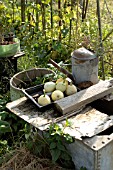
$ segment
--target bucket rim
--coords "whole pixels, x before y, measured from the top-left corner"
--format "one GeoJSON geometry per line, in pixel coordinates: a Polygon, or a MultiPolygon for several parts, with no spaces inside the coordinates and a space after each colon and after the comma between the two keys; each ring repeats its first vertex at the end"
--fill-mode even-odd
{"type": "Polygon", "coordinates": [[[23,72],[28,72],[34,70],[45,70],[46,71],[47,70],[53,72],[54,74],[56,73],[52,70],[47,68],[34,68],[30,69],[24,70],[23,71],[16,73],[12,78],[11,76],[10,83],[10,87],[16,90],[21,91],[22,91],[22,89],[14,86],[13,83],[13,79],[20,74],[25,73],[23,72]]]}

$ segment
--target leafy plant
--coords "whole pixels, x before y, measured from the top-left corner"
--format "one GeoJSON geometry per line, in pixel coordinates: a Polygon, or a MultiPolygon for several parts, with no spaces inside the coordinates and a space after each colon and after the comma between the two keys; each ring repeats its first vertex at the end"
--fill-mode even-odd
{"type": "Polygon", "coordinates": [[[8,114],[5,110],[5,105],[7,101],[6,100],[2,98],[2,97],[1,95],[0,102],[0,137],[3,133],[4,134],[7,132],[11,132],[10,125],[6,120],[5,122],[6,115],[8,114]]]}
{"type": "Polygon", "coordinates": [[[63,165],[61,166],[69,167],[74,166],[72,160],[71,156],[70,156],[69,152],[68,152],[65,144],[68,143],[72,143],[74,141],[72,137],[68,134],[65,134],[63,131],[64,128],[68,126],[69,126],[68,120],[66,120],[66,123],[62,129],[58,124],[55,123],[50,125],[49,130],[49,131],[44,134],[44,138],[45,138],[49,146],[51,155],[52,157],[52,161],[55,162],[59,162],[63,165]]]}
{"type": "Polygon", "coordinates": [[[11,132],[10,128],[10,124],[6,121],[4,121],[0,120],[0,134],[5,134],[7,132],[11,132]]]}
{"type": "Polygon", "coordinates": [[[0,44],[2,45],[6,45],[12,43],[13,41],[14,28],[11,22],[10,23],[10,18],[11,10],[8,10],[6,5],[4,5],[6,4],[0,1],[0,44]]]}
{"type": "Polygon", "coordinates": [[[67,151],[66,144],[68,144],[74,142],[73,138],[68,134],[65,134],[63,131],[65,127],[70,126],[70,124],[67,119],[64,127],[61,128],[58,124],[55,123],[50,125],[48,131],[43,132],[39,131],[35,128],[27,126],[26,127],[24,130],[25,134],[26,141],[26,145],[32,153],[36,155],[37,156],[45,158],[52,158],[53,163],[57,162],[58,163],[62,165],[63,167],[68,168],[73,168],[74,166],[74,164],[68,150],[67,151]]]}
{"type": "Polygon", "coordinates": [[[3,95],[0,95],[0,154],[1,152],[0,157],[1,160],[2,154],[4,154],[10,151],[10,149],[14,147],[16,144],[20,145],[21,141],[25,141],[23,140],[25,139],[23,134],[24,132],[20,129],[23,129],[26,124],[27,123],[15,115],[9,112],[8,111],[6,108],[6,104],[9,100],[10,102],[9,93],[7,93],[3,95]]]}

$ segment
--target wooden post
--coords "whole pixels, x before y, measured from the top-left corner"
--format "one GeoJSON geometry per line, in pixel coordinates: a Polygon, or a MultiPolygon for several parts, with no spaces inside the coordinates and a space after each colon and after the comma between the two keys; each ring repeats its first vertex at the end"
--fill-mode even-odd
{"type": "Polygon", "coordinates": [[[62,26],[61,19],[61,2],[62,1],[58,0],[58,14],[60,19],[59,22],[59,26],[60,30],[59,35],[59,41],[61,41],[61,24],[62,26]]]}
{"type": "Polygon", "coordinates": [[[43,29],[43,33],[45,36],[46,39],[46,30],[45,32],[46,26],[45,13],[45,4],[43,3],[41,4],[42,14],[42,23],[43,29]]]}
{"type": "MultiPolygon", "coordinates": [[[[39,28],[39,13],[36,8],[36,30],[40,29],[39,28]]],[[[40,4],[39,3],[38,1],[40,0],[36,0],[36,5],[40,4]]]]}
{"type": "MultiPolygon", "coordinates": [[[[69,44],[71,40],[72,27],[72,16],[70,19],[70,25],[69,38],[69,44]]],[[[71,13],[73,9],[73,1],[71,0],[71,13]]]]}
{"type": "Polygon", "coordinates": [[[21,21],[24,22],[25,22],[25,0],[21,0],[21,21]]]}
{"type": "Polygon", "coordinates": [[[101,23],[100,9],[100,1],[99,0],[95,0],[97,1],[97,10],[98,22],[99,34],[100,48],[100,58],[102,69],[102,76],[103,80],[105,80],[105,76],[104,65],[103,53],[104,51],[103,47],[102,36],[101,23]]]}

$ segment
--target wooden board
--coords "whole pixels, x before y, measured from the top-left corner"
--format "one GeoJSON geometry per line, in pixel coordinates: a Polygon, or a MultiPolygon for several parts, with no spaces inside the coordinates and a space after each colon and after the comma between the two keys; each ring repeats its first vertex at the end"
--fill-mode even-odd
{"type": "Polygon", "coordinates": [[[12,102],[6,104],[6,106],[10,111],[24,120],[29,123],[38,128],[39,127],[47,124],[51,122],[52,122],[53,119],[56,113],[55,112],[53,108],[52,108],[48,110],[43,111],[43,112],[38,109],[33,102],[29,100],[25,97],[23,97],[21,98],[16,100],[12,102]]]}
{"type": "Polygon", "coordinates": [[[91,107],[87,107],[78,112],[74,112],[67,116],[63,115],[64,116],[56,115],[58,116],[55,115],[56,113],[54,109],[52,108],[48,110],[46,110],[42,112],[29,100],[25,97],[22,98],[7,104],[6,107],[13,113],[32,125],[42,131],[48,129],[49,125],[54,122],[56,122],[61,126],[59,127],[64,127],[64,126],[66,122],[67,118],[71,125],[70,127],[66,127],[62,129],[64,129],[64,133],[68,134],[76,138],[81,140],[83,136],[84,137],[87,137],[85,136],[91,137],[110,127],[111,126],[113,126],[113,117],[101,112],[91,107]],[[70,116],[71,114],[71,117],[67,117],[70,116]]]}
{"type": "Polygon", "coordinates": [[[39,128],[41,127],[41,131],[43,128],[43,130],[47,128],[49,124],[53,122],[56,123],[66,119],[77,114],[78,113],[82,111],[82,109],[79,110],[79,111],[66,114],[66,116],[62,115],[57,110],[52,107],[48,109],[42,111],[30,100],[26,98],[28,97],[23,97],[21,98],[11,102],[7,103],[6,106],[10,111],[24,120],[36,127],[39,128]]]}
{"type": "Polygon", "coordinates": [[[55,102],[55,107],[61,112],[63,113],[61,114],[65,114],[75,110],[76,111],[82,107],[90,103],[107,95],[113,92],[113,80],[111,79],[112,80],[100,81],[99,83],[92,86],[88,88],[70,96],[64,98],[55,102]]]}

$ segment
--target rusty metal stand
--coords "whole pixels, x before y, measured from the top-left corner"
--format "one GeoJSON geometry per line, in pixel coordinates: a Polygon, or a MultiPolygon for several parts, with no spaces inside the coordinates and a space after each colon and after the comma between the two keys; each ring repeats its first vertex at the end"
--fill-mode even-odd
{"type": "Polygon", "coordinates": [[[4,58],[6,57],[0,57],[0,85],[3,91],[5,90],[5,91],[9,90],[9,81],[12,76],[16,73],[17,73],[17,62],[18,58],[19,58],[25,55],[25,54],[24,52],[20,52],[16,54],[16,55],[8,57],[4,58]]]}
{"type": "Polygon", "coordinates": [[[17,72],[17,62],[18,58],[19,58],[25,55],[25,53],[24,52],[20,52],[15,55],[9,58],[9,59],[13,65],[14,71],[17,72]]]}
{"type": "Polygon", "coordinates": [[[4,58],[5,57],[2,58],[1,56],[0,61],[1,65],[0,74],[0,78],[2,75],[5,76],[5,73],[3,72],[5,72],[9,69],[13,69],[13,72],[16,73],[17,71],[17,59],[25,55],[25,53],[24,52],[20,52],[16,54],[16,55],[4,58]],[[9,66],[9,68],[5,68],[6,65],[6,67],[9,66]],[[8,62],[8,64],[5,63],[8,62]]]}

